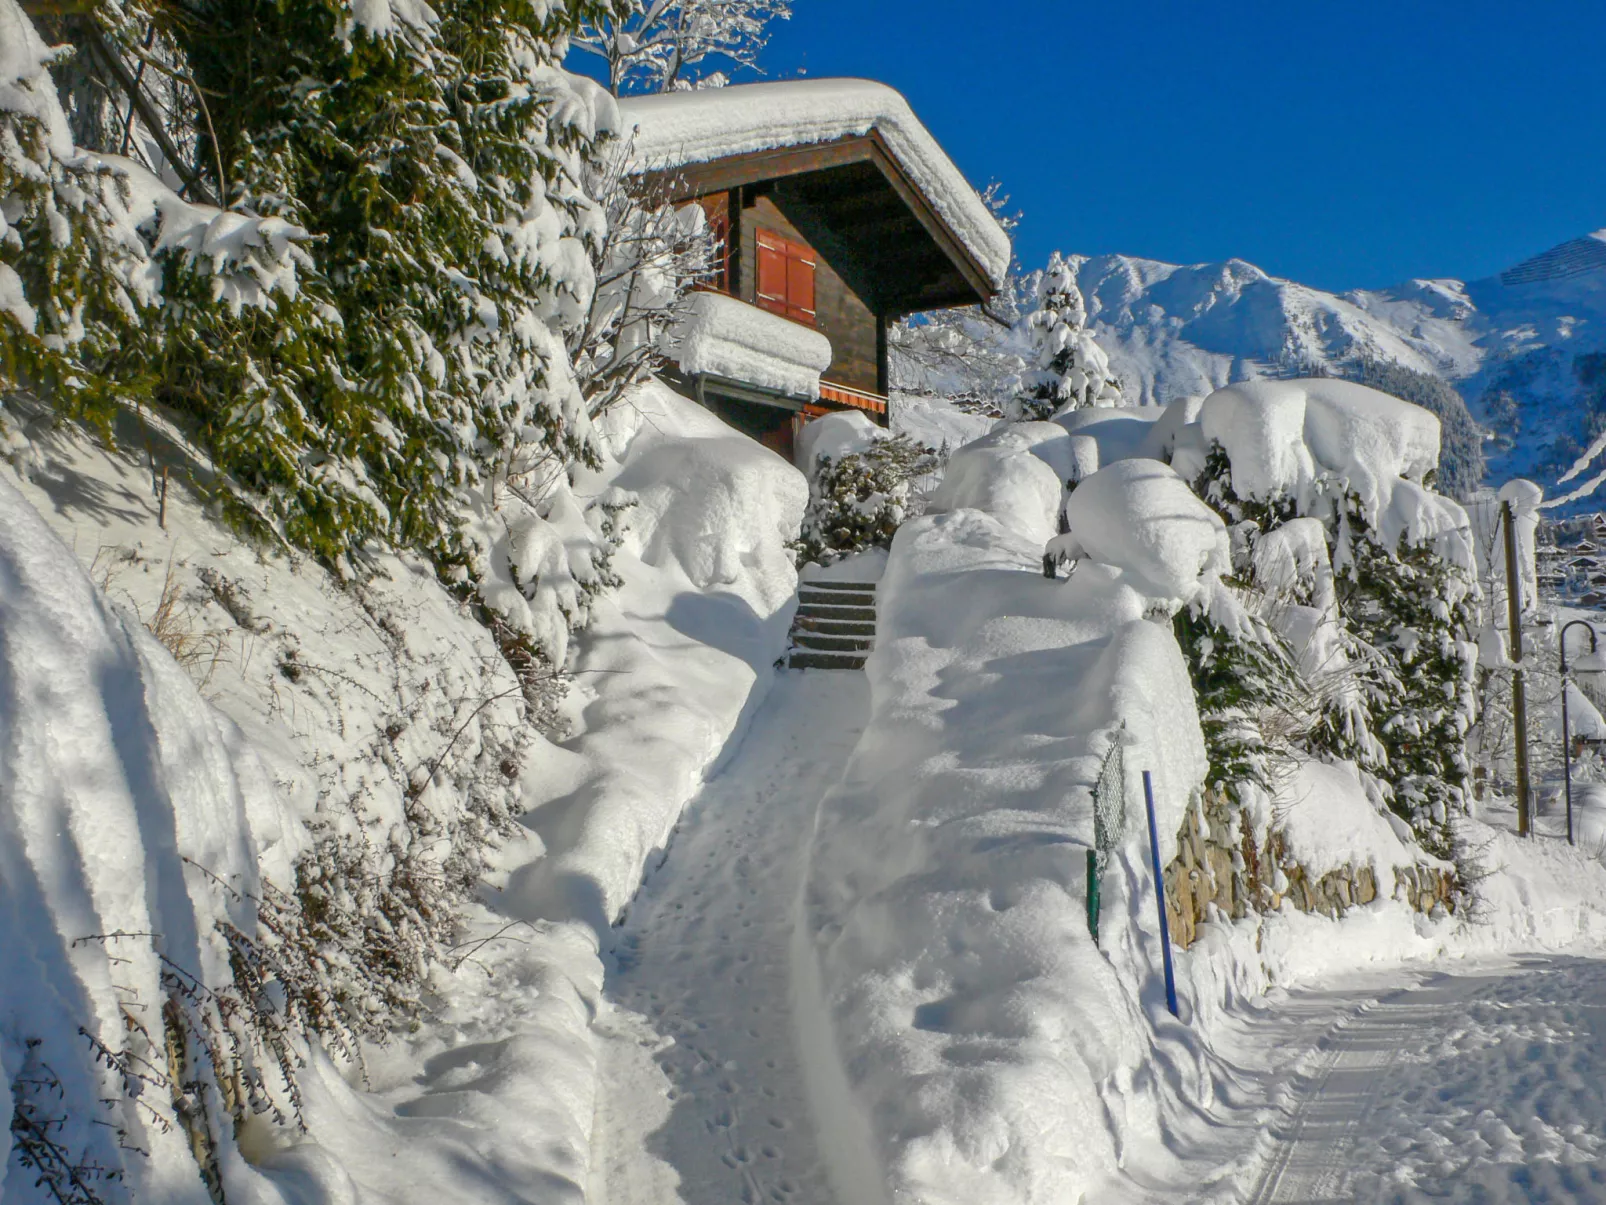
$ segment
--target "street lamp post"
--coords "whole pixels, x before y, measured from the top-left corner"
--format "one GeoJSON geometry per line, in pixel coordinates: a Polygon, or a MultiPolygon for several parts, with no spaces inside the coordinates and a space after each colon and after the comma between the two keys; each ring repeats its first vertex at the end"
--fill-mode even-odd
{"type": "Polygon", "coordinates": [[[1584,626],[1590,637],[1590,656],[1598,655],[1598,636],[1591,622],[1581,619],[1575,619],[1562,626],[1559,638],[1561,686],[1561,712],[1563,736],[1564,773],[1567,827],[1567,837],[1569,845],[1575,844],[1574,831],[1574,818],[1570,768],[1571,756],[1571,744],[1569,728],[1567,662],[1565,643],[1567,631],[1574,626],[1584,626]]]}

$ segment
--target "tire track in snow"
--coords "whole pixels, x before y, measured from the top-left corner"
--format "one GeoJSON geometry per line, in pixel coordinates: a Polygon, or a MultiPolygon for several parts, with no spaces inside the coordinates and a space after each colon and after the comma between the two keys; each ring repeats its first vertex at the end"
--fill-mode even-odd
{"type": "Polygon", "coordinates": [[[608,1205],[734,1202],[743,1205],[829,1205],[832,1200],[798,1063],[791,1015],[790,946],[799,878],[808,854],[818,801],[838,778],[868,715],[868,686],[862,674],[842,672],[782,673],[734,756],[687,807],[663,865],[651,875],[618,929],[604,995],[609,1002],[596,1027],[603,1040],[601,1085],[593,1142],[592,1199],[608,1205]]]}
{"type": "Polygon", "coordinates": [[[1278,1142],[1247,1200],[1250,1205],[1326,1205],[1337,1202],[1433,1199],[1495,1201],[1554,1199],[1528,1183],[1541,1177],[1565,1186],[1567,1200],[1606,1200],[1597,1166],[1603,1144],[1588,1125],[1566,1125],[1566,1119],[1599,1121],[1602,1115],[1600,1017],[1605,1010],[1606,964],[1583,960],[1539,959],[1494,974],[1436,975],[1418,986],[1395,991],[1346,1012],[1322,1036],[1318,1061],[1299,1077],[1297,1102],[1274,1134],[1278,1142]]]}

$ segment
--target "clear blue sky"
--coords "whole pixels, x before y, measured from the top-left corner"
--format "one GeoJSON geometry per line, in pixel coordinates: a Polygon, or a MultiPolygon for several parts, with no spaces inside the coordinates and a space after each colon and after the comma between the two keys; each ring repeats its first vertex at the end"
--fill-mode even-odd
{"type": "Polygon", "coordinates": [[[793,0],[795,16],[777,27],[764,60],[772,77],[862,75],[897,86],[975,184],[1001,179],[1025,216],[1018,247],[1028,268],[1051,251],[1121,252],[1186,263],[1243,257],[1272,272],[1328,289],[1383,286],[1415,276],[1483,277],[1561,241],[1606,226],[1606,0],[1514,0],[1204,3],[1109,0],[1094,4],[1035,0],[793,0]]]}

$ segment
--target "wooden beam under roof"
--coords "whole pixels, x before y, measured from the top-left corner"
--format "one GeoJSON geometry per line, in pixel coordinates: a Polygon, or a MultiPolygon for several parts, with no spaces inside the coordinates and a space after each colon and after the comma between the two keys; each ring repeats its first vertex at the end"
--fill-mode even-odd
{"type": "MultiPolygon", "coordinates": [[[[889,296],[884,301],[906,313],[924,307],[971,304],[991,298],[995,292],[986,272],[896,160],[879,130],[814,144],[749,152],[712,161],[645,173],[640,178],[648,191],[680,200],[767,182],[802,183],[799,178],[863,164],[871,166],[956,271],[964,287],[959,289],[933,281],[897,303],[889,296]]],[[[858,225],[846,216],[833,220],[831,208],[804,188],[785,188],[784,193],[793,197],[793,204],[807,206],[815,222],[838,227],[834,241],[838,255],[849,240],[840,227],[843,221],[858,225]]],[[[819,250],[831,259],[831,250],[820,244],[819,250]]],[[[864,200],[856,203],[874,209],[877,204],[864,200]]]]}

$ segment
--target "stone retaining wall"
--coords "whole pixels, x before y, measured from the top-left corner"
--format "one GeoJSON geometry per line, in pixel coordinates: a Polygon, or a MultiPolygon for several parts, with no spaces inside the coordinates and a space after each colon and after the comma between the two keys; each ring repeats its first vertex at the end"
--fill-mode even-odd
{"type": "MultiPolygon", "coordinates": [[[[1281,833],[1274,828],[1262,848],[1256,846],[1251,826],[1234,824],[1234,809],[1223,791],[1213,788],[1205,794],[1202,826],[1199,809],[1190,807],[1179,835],[1179,855],[1164,869],[1166,900],[1172,938],[1181,949],[1190,946],[1213,908],[1231,919],[1278,910],[1286,899],[1297,909],[1338,918],[1352,907],[1373,902],[1381,890],[1373,866],[1345,866],[1323,870],[1302,866],[1289,855],[1281,833]]],[[[1421,864],[1393,870],[1392,896],[1427,914],[1439,908],[1455,910],[1455,873],[1437,866],[1421,864]]]]}

